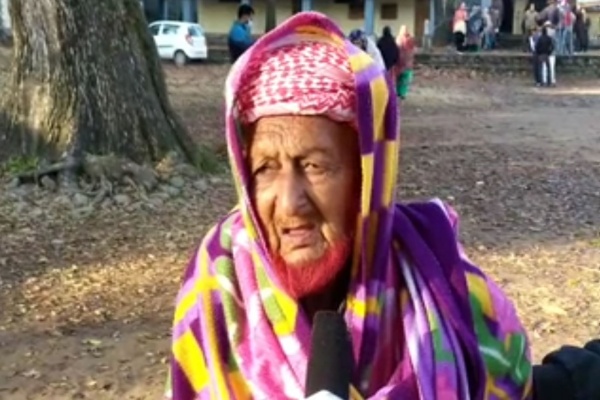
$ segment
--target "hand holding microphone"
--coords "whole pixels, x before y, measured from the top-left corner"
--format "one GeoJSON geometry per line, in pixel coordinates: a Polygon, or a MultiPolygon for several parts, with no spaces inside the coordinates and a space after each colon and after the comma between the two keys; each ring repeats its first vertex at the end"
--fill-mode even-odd
{"type": "Polygon", "coordinates": [[[354,361],[351,340],[343,316],[337,312],[329,311],[316,312],[314,319],[311,340],[311,348],[307,371],[306,386],[306,400],[349,400],[350,387],[354,370],[354,361]]]}

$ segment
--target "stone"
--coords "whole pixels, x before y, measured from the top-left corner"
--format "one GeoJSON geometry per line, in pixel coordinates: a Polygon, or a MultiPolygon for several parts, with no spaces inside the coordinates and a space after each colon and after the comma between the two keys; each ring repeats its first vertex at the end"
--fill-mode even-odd
{"type": "Polygon", "coordinates": [[[181,176],[174,176],[169,180],[170,186],[180,189],[184,187],[186,182],[185,181],[181,176]]]}
{"type": "Polygon", "coordinates": [[[156,172],[151,168],[147,166],[136,166],[132,170],[134,177],[135,182],[142,187],[148,191],[154,190],[158,184],[158,176],[156,172]]]}
{"type": "Polygon", "coordinates": [[[126,194],[118,194],[113,197],[115,203],[120,206],[126,206],[130,204],[131,202],[131,198],[126,194]]]}
{"type": "Polygon", "coordinates": [[[71,201],[69,197],[70,196],[64,195],[66,194],[62,194],[57,196],[56,196],[53,201],[54,203],[55,204],[59,206],[67,206],[71,205],[71,201]]]}
{"type": "Polygon", "coordinates": [[[56,191],[58,186],[55,180],[46,175],[41,178],[40,183],[43,188],[47,190],[52,192],[56,191]]]}
{"type": "Polygon", "coordinates": [[[183,164],[178,164],[175,169],[175,172],[189,178],[196,178],[199,174],[199,173],[198,169],[191,165],[186,163],[181,163],[183,164]]]}
{"type": "Polygon", "coordinates": [[[19,178],[12,178],[5,186],[6,190],[13,190],[19,187],[20,183],[20,182],[19,178]]]}
{"type": "Polygon", "coordinates": [[[166,193],[171,197],[177,197],[181,195],[181,189],[173,186],[167,186],[166,189],[166,193]]]}
{"type": "Polygon", "coordinates": [[[29,215],[34,218],[37,218],[43,215],[44,213],[44,212],[41,208],[37,207],[35,207],[30,210],[29,215]]]}
{"type": "Polygon", "coordinates": [[[206,191],[209,187],[209,186],[206,180],[202,179],[199,179],[193,183],[193,187],[197,190],[198,190],[202,192],[206,191]]]}
{"type": "Polygon", "coordinates": [[[82,193],[75,193],[73,196],[72,201],[74,206],[78,208],[83,207],[88,205],[90,200],[87,196],[82,193]]]}

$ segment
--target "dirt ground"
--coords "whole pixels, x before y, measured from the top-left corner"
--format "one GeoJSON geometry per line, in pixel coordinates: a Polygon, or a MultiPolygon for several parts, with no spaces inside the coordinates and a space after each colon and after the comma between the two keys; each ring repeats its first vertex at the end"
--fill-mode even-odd
{"type": "MultiPolygon", "coordinates": [[[[558,344],[577,344],[600,335],[600,147],[599,118],[600,82],[561,81],[556,89],[537,89],[522,81],[418,71],[414,91],[403,106],[401,172],[398,193],[402,201],[436,196],[447,200],[462,214],[462,237],[472,258],[499,281],[515,302],[530,333],[536,360],[558,344]]],[[[171,312],[176,289],[190,251],[213,221],[232,206],[235,198],[227,175],[211,179],[209,192],[192,193],[157,210],[99,212],[84,217],[44,207],[33,213],[28,210],[6,212],[8,200],[0,195],[0,399],[140,399],[157,399],[164,385],[171,312]]],[[[201,65],[179,70],[166,66],[172,102],[196,138],[223,152],[222,93],[226,67],[201,65]]]]}

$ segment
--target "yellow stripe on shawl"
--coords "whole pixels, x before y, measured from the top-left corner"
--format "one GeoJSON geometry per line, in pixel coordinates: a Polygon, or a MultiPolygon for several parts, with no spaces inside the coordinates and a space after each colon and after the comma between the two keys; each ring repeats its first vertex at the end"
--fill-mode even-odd
{"type": "Polygon", "coordinates": [[[480,302],[483,313],[488,317],[492,319],[496,318],[494,309],[488,286],[484,278],[473,274],[467,274],[467,283],[470,291],[480,302]]]}
{"type": "Polygon", "coordinates": [[[361,215],[364,217],[368,216],[370,208],[371,202],[371,194],[373,182],[374,158],[374,154],[368,154],[362,155],[361,159],[362,177],[363,175],[362,184],[361,215]]]}
{"type": "MultiPolygon", "coordinates": [[[[210,385],[211,398],[216,398],[224,400],[229,399],[229,395],[224,378],[225,374],[225,369],[218,353],[218,339],[216,336],[214,313],[208,311],[205,315],[205,320],[206,328],[205,332],[208,344],[208,351],[210,355],[210,359],[214,362],[212,374],[215,378],[217,386],[217,393],[214,393],[214,387],[210,385]]],[[[209,268],[208,255],[206,249],[202,247],[200,266],[201,270],[200,272],[201,276],[208,277],[210,273],[209,268]]],[[[201,291],[202,301],[206,309],[213,309],[213,307],[209,285],[201,286],[201,291]]]]}
{"type": "Polygon", "coordinates": [[[499,399],[510,400],[510,395],[505,391],[497,386],[496,386],[494,377],[493,377],[486,371],[486,386],[484,398],[487,399],[491,398],[491,397],[499,399]]]}
{"type": "Polygon", "coordinates": [[[175,359],[185,374],[195,392],[198,392],[208,384],[209,380],[209,372],[207,368],[204,355],[192,332],[188,330],[181,336],[177,340],[172,347],[173,354],[175,359]]]}
{"type": "Polygon", "coordinates": [[[236,371],[229,374],[229,381],[231,385],[234,397],[235,400],[251,400],[252,396],[249,389],[244,377],[240,371],[236,371]]]}
{"type": "Polygon", "coordinates": [[[348,310],[352,312],[357,316],[363,318],[368,314],[379,315],[380,313],[380,306],[379,299],[373,297],[369,297],[366,301],[364,300],[353,298],[349,300],[348,306],[348,310]]]}
{"type": "Polygon", "coordinates": [[[298,311],[298,307],[295,301],[283,291],[273,287],[273,295],[275,296],[276,302],[284,316],[282,320],[274,324],[274,332],[280,337],[286,336],[292,334],[295,330],[298,311]]]}
{"type": "Polygon", "coordinates": [[[209,276],[200,278],[194,286],[192,290],[178,303],[175,311],[174,324],[179,323],[185,316],[196,304],[198,294],[204,292],[214,290],[218,290],[220,286],[218,280],[214,277],[209,276]]]}
{"type": "Polygon", "coordinates": [[[384,134],[386,126],[384,122],[389,93],[387,83],[384,76],[380,76],[370,82],[370,86],[372,102],[371,103],[373,119],[374,139],[377,142],[384,140],[384,134]]]}
{"type": "Polygon", "coordinates": [[[521,398],[523,400],[529,399],[531,397],[533,380],[531,374],[530,377],[527,381],[526,385],[521,398]]]}
{"type": "Polygon", "coordinates": [[[250,240],[255,242],[258,238],[258,234],[256,229],[253,223],[252,224],[252,220],[248,211],[244,209],[243,213],[242,211],[242,216],[244,221],[244,225],[247,231],[250,240]]]}
{"type": "Polygon", "coordinates": [[[349,56],[349,60],[351,68],[354,73],[358,73],[368,68],[373,65],[374,61],[371,56],[364,52],[359,52],[359,53],[349,56]]]}
{"type": "Polygon", "coordinates": [[[304,34],[320,36],[324,36],[330,39],[334,44],[339,46],[344,43],[344,39],[341,37],[332,33],[331,31],[326,30],[326,29],[311,25],[303,25],[296,28],[295,31],[298,35],[304,34]]]}
{"type": "Polygon", "coordinates": [[[396,173],[398,166],[399,142],[396,140],[386,140],[384,145],[385,157],[385,170],[383,178],[382,206],[386,208],[390,206],[393,198],[396,181],[396,173]]]}
{"type": "Polygon", "coordinates": [[[355,387],[351,385],[350,388],[350,400],[364,400],[364,398],[360,393],[355,387]]]}
{"type": "MultiPolygon", "coordinates": [[[[206,290],[217,288],[217,281],[207,275],[205,275],[196,282],[190,292],[183,297],[176,305],[174,317],[174,325],[180,322],[185,316],[196,304],[198,295],[203,288],[206,290]]],[[[213,237],[217,229],[215,225],[214,227],[210,229],[205,238],[205,239],[197,251],[198,253],[196,258],[196,262],[194,266],[194,270],[198,270],[203,265],[208,265],[208,254],[206,250],[205,243],[213,237]]]]}

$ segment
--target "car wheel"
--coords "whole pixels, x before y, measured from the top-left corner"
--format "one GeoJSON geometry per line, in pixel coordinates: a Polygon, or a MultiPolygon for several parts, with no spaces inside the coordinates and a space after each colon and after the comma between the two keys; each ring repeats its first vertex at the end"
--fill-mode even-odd
{"type": "Polygon", "coordinates": [[[187,64],[188,60],[188,59],[184,52],[179,50],[174,55],[174,62],[176,66],[181,67],[187,64]]]}

